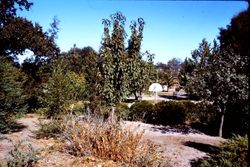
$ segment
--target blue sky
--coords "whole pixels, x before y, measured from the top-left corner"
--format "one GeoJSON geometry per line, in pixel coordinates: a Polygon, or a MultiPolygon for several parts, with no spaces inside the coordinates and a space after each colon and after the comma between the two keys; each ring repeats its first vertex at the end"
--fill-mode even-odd
{"type": "Polygon", "coordinates": [[[126,0],[45,0],[29,0],[34,3],[29,12],[20,12],[19,16],[23,16],[32,21],[37,22],[47,30],[55,15],[60,21],[57,43],[62,51],[68,51],[75,43],[77,47],[91,46],[98,52],[103,32],[103,26],[101,23],[103,18],[109,18],[109,16],[117,11],[121,11],[127,18],[126,27],[127,34],[130,35],[129,26],[130,22],[140,17],[144,19],[146,23],[144,31],[144,37],[142,45],[142,51],[148,50],[155,55],[155,63],[160,62],[167,63],[167,61],[173,58],[179,58],[183,60],[187,57],[191,56],[191,51],[197,48],[202,39],[205,38],[210,42],[219,35],[219,27],[225,27],[229,24],[232,17],[241,11],[247,8],[247,2],[231,1],[174,1],[126,0]]]}

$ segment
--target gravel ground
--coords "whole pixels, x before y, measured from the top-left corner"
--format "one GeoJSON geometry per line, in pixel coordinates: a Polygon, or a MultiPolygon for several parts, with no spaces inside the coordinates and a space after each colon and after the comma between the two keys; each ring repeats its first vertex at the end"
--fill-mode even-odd
{"type": "MultiPolygon", "coordinates": [[[[226,140],[218,137],[214,137],[203,134],[196,130],[192,129],[188,127],[180,129],[181,128],[174,128],[167,126],[156,126],[147,124],[140,122],[135,122],[125,121],[121,124],[123,128],[128,128],[134,132],[139,132],[144,131],[143,139],[148,139],[160,146],[160,148],[169,163],[170,164],[175,167],[189,167],[191,161],[206,156],[206,153],[217,146],[222,142],[226,140]]],[[[16,120],[19,124],[25,126],[21,131],[3,135],[14,142],[13,143],[6,139],[4,140],[0,140],[0,162],[4,160],[8,156],[8,152],[13,148],[13,144],[23,140],[25,144],[30,144],[36,149],[43,149],[48,147],[55,142],[51,139],[46,140],[42,139],[38,140],[34,138],[32,131],[38,129],[38,123],[39,123],[37,115],[27,115],[27,117],[16,120]]],[[[54,152],[47,155],[47,159],[42,160],[42,166],[67,166],[66,161],[72,162],[72,159],[58,152],[54,152]]]]}

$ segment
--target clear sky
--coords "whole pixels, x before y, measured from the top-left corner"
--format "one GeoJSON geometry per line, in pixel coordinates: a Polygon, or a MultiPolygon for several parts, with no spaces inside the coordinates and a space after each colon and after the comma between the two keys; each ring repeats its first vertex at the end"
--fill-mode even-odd
{"type": "Polygon", "coordinates": [[[29,0],[34,3],[29,12],[20,12],[19,15],[38,23],[46,30],[47,30],[55,15],[60,21],[57,43],[62,51],[68,51],[75,43],[77,47],[91,46],[98,52],[103,32],[103,26],[101,23],[103,18],[108,18],[117,11],[121,11],[127,18],[126,27],[127,34],[130,35],[129,26],[130,22],[140,17],[144,19],[146,23],[144,31],[144,36],[142,46],[142,51],[148,50],[155,55],[155,63],[160,62],[167,63],[167,61],[173,58],[179,58],[183,60],[187,57],[191,56],[191,51],[197,48],[202,39],[205,38],[210,42],[219,35],[219,27],[225,27],[229,24],[232,17],[248,7],[247,2],[231,1],[188,1],[140,0],[29,0]]]}

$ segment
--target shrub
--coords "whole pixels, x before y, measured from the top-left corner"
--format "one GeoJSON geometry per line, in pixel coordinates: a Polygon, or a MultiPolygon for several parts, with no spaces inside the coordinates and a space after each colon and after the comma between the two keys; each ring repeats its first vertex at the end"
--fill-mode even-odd
{"type": "Polygon", "coordinates": [[[167,102],[162,101],[162,102],[156,104],[155,107],[155,121],[154,119],[153,123],[164,125],[174,125],[183,124],[185,120],[185,107],[182,102],[166,101],[167,102]]]}
{"type": "Polygon", "coordinates": [[[178,103],[182,103],[184,105],[185,111],[184,111],[186,116],[186,120],[184,121],[189,122],[199,122],[200,120],[199,118],[200,110],[197,105],[197,102],[196,104],[190,101],[182,101],[178,103]]]}
{"type": "Polygon", "coordinates": [[[88,105],[88,102],[80,101],[76,101],[78,102],[73,102],[70,106],[70,108],[71,114],[78,115],[86,114],[87,110],[88,111],[87,107],[88,107],[87,103],[88,105]]]}
{"type": "Polygon", "coordinates": [[[234,137],[221,145],[218,152],[210,154],[209,157],[206,158],[198,162],[199,166],[204,167],[222,166],[225,167],[245,167],[247,166],[248,158],[247,160],[248,144],[248,140],[247,136],[242,137],[240,136],[234,136],[234,137]]]}
{"type": "Polygon", "coordinates": [[[140,102],[136,102],[131,106],[130,110],[129,119],[135,121],[151,122],[149,121],[152,119],[152,115],[154,111],[154,105],[151,103],[147,101],[142,101],[140,102]]]}
{"type": "Polygon", "coordinates": [[[127,120],[129,117],[130,110],[127,104],[123,103],[119,103],[116,107],[115,113],[118,120],[124,119],[122,120],[127,120]]]}
{"type": "Polygon", "coordinates": [[[142,133],[134,134],[129,130],[125,129],[121,129],[118,125],[110,124],[101,120],[96,118],[93,118],[84,122],[72,120],[70,124],[69,122],[63,133],[65,144],[66,150],[71,154],[82,157],[82,156],[86,157],[96,157],[103,160],[111,160],[120,164],[127,166],[160,166],[162,163],[162,156],[158,151],[156,146],[150,142],[142,140],[142,133]]]}
{"type": "Polygon", "coordinates": [[[214,122],[216,118],[217,114],[216,108],[211,104],[203,102],[195,103],[194,103],[190,101],[182,101],[183,104],[185,108],[186,120],[187,122],[196,123],[194,122],[199,122],[205,124],[210,124],[214,122]]]}
{"type": "Polygon", "coordinates": [[[31,167],[35,166],[35,165],[40,158],[37,155],[37,151],[35,151],[33,147],[29,144],[30,145],[22,145],[22,142],[18,142],[18,143],[14,145],[14,149],[9,152],[9,153],[11,157],[6,160],[6,162],[3,162],[2,166],[15,167],[31,167]]]}
{"type": "Polygon", "coordinates": [[[32,132],[37,136],[35,137],[39,138],[54,137],[58,137],[58,135],[62,133],[64,129],[63,130],[64,124],[62,120],[50,119],[52,120],[50,120],[46,122],[44,122],[40,121],[39,123],[40,129],[39,129],[35,131],[32,132]]]}

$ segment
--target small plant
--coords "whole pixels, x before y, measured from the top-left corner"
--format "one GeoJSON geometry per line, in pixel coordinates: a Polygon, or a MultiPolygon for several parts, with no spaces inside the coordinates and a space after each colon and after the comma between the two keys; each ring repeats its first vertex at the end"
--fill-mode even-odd
{"type": "Polygon", "coordinates": [[[215,153],[209,155],[209,157],[201,160],[198,162],[198,166],[203,167],[211,167],[215,166],[228,167],[245,167],[247,166],[248,158],[247,160],[248,144],[248,140],[247,136],[242,137],[240,136],[234,136],[234,137],[221,145],[219,151],[215,153]]]}
{"type": "Polygon", "coordinates": [[[62,120],[52,119],[46,122],[44,122],[40,121],[39,123],[40,129],[39,129],[35,131],[32,132],[37,136],[35,137],[39,138],[54,137],[58,137],[58,135],[62,133],[63,129],[63,122],[62,120]]]}
{"type": "Polygon", "coordinates": [[[9,152],[9,154],[11,157],[6,160],[6,164],[3,164],[3,166],[12,167],[31,167],[35,166],[35,165],[40,158],[37,156],[37,152],[30,144],[28,145],[22,145],[22,143],[20,140],[18,143],[14,145],[14,149],[9,152]]]}

